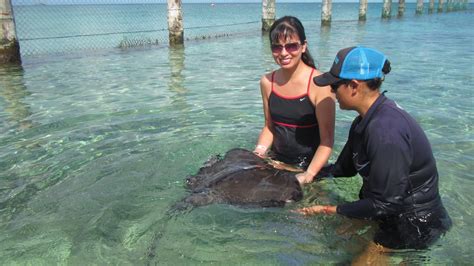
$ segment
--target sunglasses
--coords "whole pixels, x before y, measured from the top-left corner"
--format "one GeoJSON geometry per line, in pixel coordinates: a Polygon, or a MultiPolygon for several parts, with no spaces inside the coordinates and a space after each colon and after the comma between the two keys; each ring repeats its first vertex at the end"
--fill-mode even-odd
{"type": "Polygon", "coordinates": [[[331,89],[335,94],[337,90],[341,85],[349,84],[348,83],[349,81],[347,80],[341,80],[335,83],[330,85],[331,89]]]}
{"type": "Polygon", "coordinates": [[[283,50],[284,49],[289,53],[294,53],[298,51],[301,45],[301,44],[297,42],[292,42],[294,43],[288,43],[284,45],[277,44],[273,44],[271,45],[271,49],[272,53],[277,54],[281,53],[283,50]]]}

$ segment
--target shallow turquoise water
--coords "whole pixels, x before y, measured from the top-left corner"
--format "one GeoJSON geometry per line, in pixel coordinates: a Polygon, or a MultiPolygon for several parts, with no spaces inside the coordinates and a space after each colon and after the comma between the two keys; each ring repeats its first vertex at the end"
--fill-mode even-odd
{"type": "MultiPolygon", "coordinates": [[[[196,171],[209,156],[236,147],[252,148],[263,122],[258,81],[262,74],[275,68],[265,36],[256,33],[238,37],[187,42],[185,48],[169,49],[165,47],[126,50],[62,57],[25,58],[23,67],[2,67],[0,73],[0,257],[3,264],[146,264],[275,264],[290,265],[349,262],[371,238],[372,225],[360,225],[341,217],[302,217],[290,213],[289,209],[316,203],[337,203],[356,198],[360,183],[359,177],[322,181],[305,188],[306,196],[302,202],[283,209],[247,209],[224,205],[211,205],[173,216],[166,215],[169,206],[186,195],[182,179],[196,171]]],[[[323,71],[328,69],[336,52],[341,48],[357,44],[372,46],[384,51],[392,62],[392,73],[387,76],[384,89],[419,121],[431,141],[438,165],[442,198],[454,222],[452,230],[428,251],[394,253],[391,258],[392,263],[465,264],[474,259],[471,253],[474,227],[472,186],[474,182],[473,85],[474,33],[471,28],[474,21],[471,9],[455,13],[413,16],[385,21],[373,19],[362,25],[354,21],[339,21],[329,30],[319,28],[319,21],[305,21],[311,51],[323,71]]],[[[335,159],[341,149],[355,113],[337,110],[335,159]]]]}

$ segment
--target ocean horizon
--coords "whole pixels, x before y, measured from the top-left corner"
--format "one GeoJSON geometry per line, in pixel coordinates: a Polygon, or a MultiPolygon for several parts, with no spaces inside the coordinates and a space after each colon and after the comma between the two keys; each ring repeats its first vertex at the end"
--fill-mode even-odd
{"type": "MultiPolygon", "coordinates": [[[[125,4],[167,4],[167,2],[163,0],[140,0],[131,2],[130,0],[81,0],[77,1],[65,0],[12,0],[12,5],[82,5],[125,4]]],[[[212,4],[210,3],[219,4],[239,4],[244,3],[257,4],[261,4],[262,2],[258,0],[214,0],[216,1],[208,0],[183,0],[181,4],[188,4],[192,3],[197,4],[212,4]]],[[[276,3],[288,3],[292,4],[311,3],[321,3],[321,0],[281,0],[276,3]]],[[[359,0],[339,0],[338,1],[334,1],[331,3],[359,3],[359,0]]],[[[375,0],[368,3],[383,3],[383,0],[375,0]]],[[[404,3],[417,3],[417,0],[409,0],[404,3]]],[[[428,4],[430,0],[425,0],[424,3],[428,4]]],[[[398,3],[398,1],[395,1],[391,3],[398,3]]],[[[435,1],[436,4],[439,0],[435,1]]]]}

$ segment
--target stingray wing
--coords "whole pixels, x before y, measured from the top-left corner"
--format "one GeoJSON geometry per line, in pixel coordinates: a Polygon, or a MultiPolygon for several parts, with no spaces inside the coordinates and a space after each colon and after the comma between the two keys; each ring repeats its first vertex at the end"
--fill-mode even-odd
{"type": "Polygon", "coordinates": [[[229,175],[218,183],[212,188],[222,201],[232,204],[270,206],[283,206],[286,202],[295,201],[300,201],[303,197],[303,193],[301,188],[293,173],[286,172],[271,168],[260,169],[259,167],[254,169],[242,170],[229,175]]]}
{"type": "Polygon", "coordinates": [[[189,176],[186,180],[186,184],[189,189],[195,190],[213,186],[213,184],[236,172],[243,170],[258,168],[269,168],[265,161],[248,150],[238,148],[228,151],[223,158],[218,155],[213,157],[204,164],[200,169],[196,175],[189,176]]]}
{"type": "Polygon", "coordinates": [[[194,206],[200,206],[217,202],[222,202],[239,205],[252,205],[268,207],[271,206],[283,206],[286,202],[293,201],[300,201],[303,197],[303,193],[294,173],[276,169],[269,165],[262,159],[251,152],[243,149],[232,149],[222,158],[215,159],[205,164],[196,175],[188,177],[187,184],[193,193],[183,201],[194,206]]]}

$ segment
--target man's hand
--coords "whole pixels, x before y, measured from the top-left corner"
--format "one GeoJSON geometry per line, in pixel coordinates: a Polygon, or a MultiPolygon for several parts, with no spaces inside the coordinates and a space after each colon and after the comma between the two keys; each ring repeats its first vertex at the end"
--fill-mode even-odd
{"type": "Polygon", "coordinates": [[[334,214],[337,212],[336,209],[337,208],[336,206],[332,206],[326,205],[325,206],[321,205],[314,205],[314,206],[297,209],[292,212],[294,212],[305,215],[322,214],[334,214]]]}
{"type": "Polygon", "coordinates": [[[305,172],[297,174],[296,177],[301,186],[302,185],[309,183],[311,183],[312,182],[314,178],[314,174],[307,171],[305,171],[305,172]]]}

